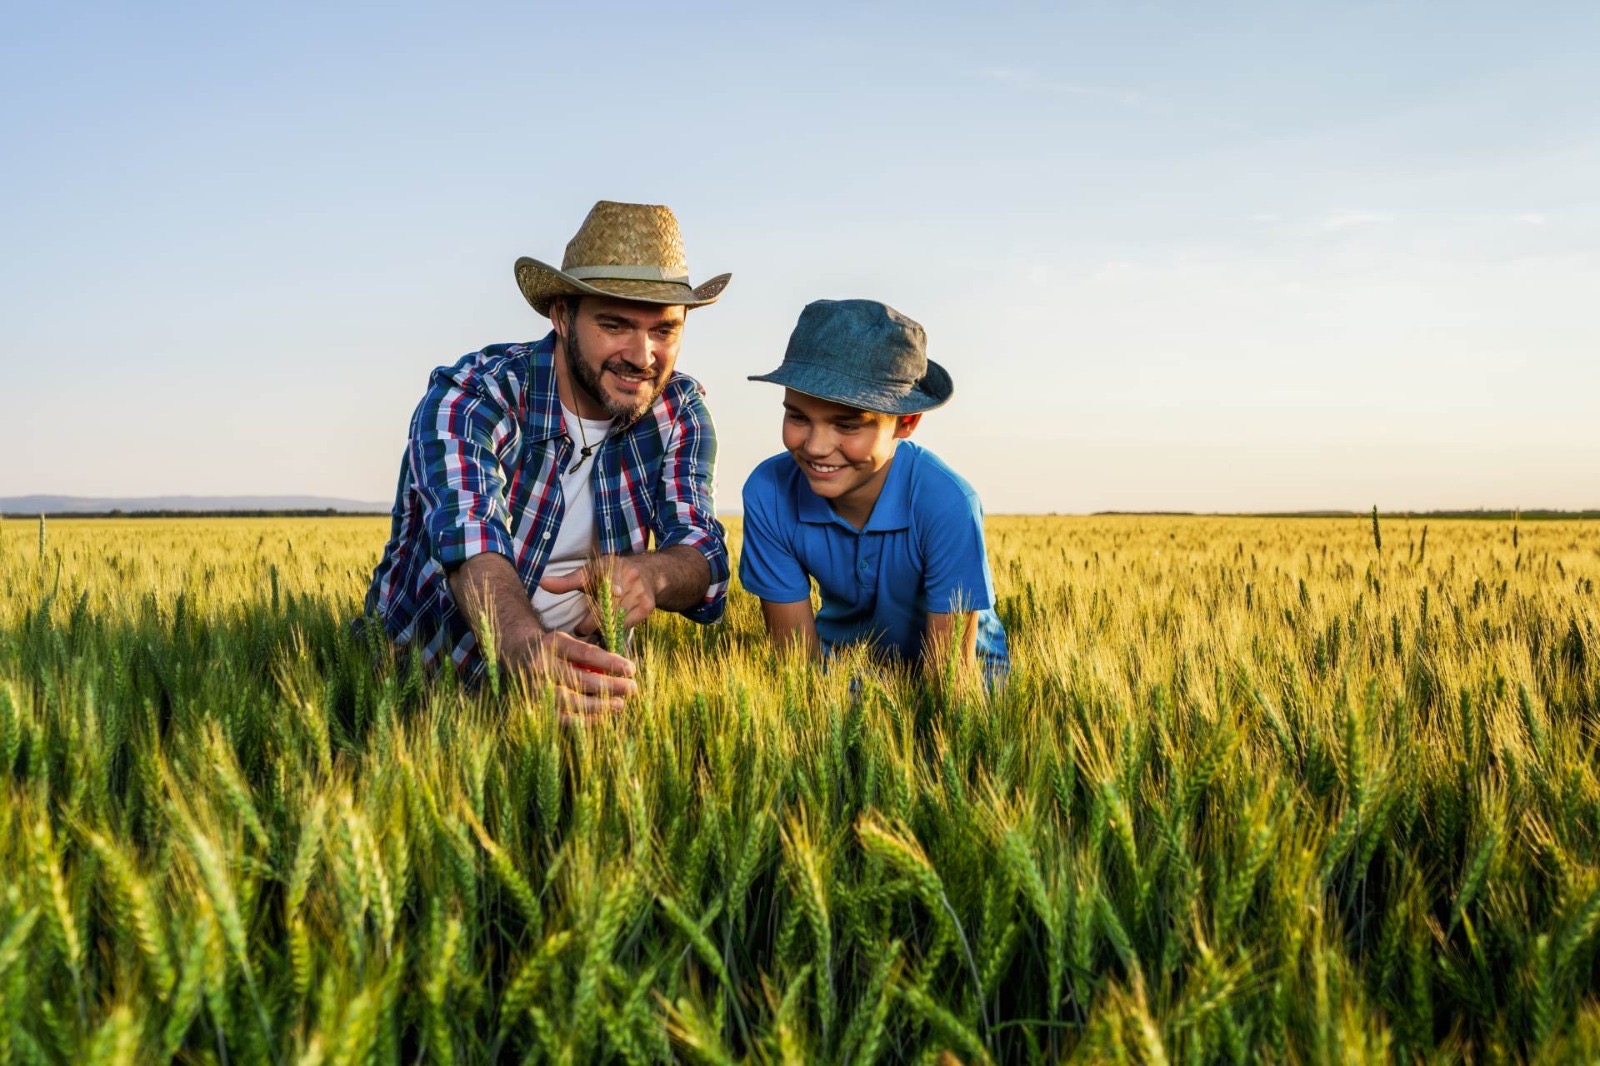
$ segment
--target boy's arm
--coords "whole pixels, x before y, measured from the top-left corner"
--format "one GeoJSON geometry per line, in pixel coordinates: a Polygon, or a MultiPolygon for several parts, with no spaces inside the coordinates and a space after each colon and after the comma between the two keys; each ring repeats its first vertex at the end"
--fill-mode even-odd
{"type": "Polygon", "coordinates": [[[821,651],[812,604],[810,579],[790,540],[795,522],[792,509],[786,509],[770,463],[757,467],[743,486],[743,536],[738,568],[741,585],[759,598],[767,631],[774,645],[782,651],[798,644],[809,658],[820,658],[821,651]]]}
{"type": "Polygon", "coordinates": [[[928,510],[917,524],[925,561],[924,584],[927,606],[922,662],[927,675],[940,678],[954,655],[960,675],[969,676],[977,662],[976,650],[979,626],[979,612],[995,605],[993,583],[987,560],[981,501],[959,477],[935,483],[938,490],[925,492],[920,500],[928,510]],[[954,643],[959,629],[959,647],[954,643]]]}
{"type": "Polygon", "coordinates": [[[951,656],[958,628],[960,632],[960,646],[955,651],[959,672],[965,672],[975,665],[978,624],[977,612],[968,611],[957,613],[927,612],[924,636],[922,661],[925,672],[938,676],[951,656]]]}
{"type": "Polygon", "coordinates": [[[770,639],[781,653],[798,646],[807,658],[816,659],[820,657],[821,651],[812,605],[809,598],[802,601],[784,603],[762,599],[761,604],[763,616],[770,639]]]}

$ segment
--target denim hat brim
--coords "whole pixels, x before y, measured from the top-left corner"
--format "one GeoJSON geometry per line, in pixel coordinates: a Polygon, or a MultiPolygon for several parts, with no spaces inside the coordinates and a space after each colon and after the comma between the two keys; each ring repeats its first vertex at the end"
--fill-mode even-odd
{"type": "Polygon", "coordinates": [[[833,368],[787,360],[779,368],[767,374],[748,376],[748,380],[775,383],[808,395],[866,411],[899,415],[919,413],[943,406],[953,395],[953,382],[947,371],[934,361],[928,359],[926,373],[909,390],[862,379],[833,368]]]}

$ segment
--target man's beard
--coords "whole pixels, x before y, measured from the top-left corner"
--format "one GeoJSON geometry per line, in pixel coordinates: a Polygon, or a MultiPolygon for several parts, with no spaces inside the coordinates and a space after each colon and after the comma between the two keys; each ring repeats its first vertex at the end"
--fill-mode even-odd
{"type": "Polygon", "coordinates": [[[632,403],[612,399],[604,388],[601,375],[607,370],[622,374],[639,374],[638,369],[619,359],[608,360],[598,371],[591,368],[583,357],[575,328],[563,339],[572,382],[590,399],[604,409],[608,416],[626,425],[636,421],[652,406],[665,387],[658,366],[650,383],[648,392],[632,403]]]}

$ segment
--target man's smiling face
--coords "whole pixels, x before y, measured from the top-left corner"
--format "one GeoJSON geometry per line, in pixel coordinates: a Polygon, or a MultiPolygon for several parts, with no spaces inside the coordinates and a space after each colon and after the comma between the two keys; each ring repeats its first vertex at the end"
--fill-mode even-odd
{"type": "Polygon", "coordinates": [[[580,415],[591,418],[608,417],[630,423],[645,413],[660,395],[672,373],[677,358],[686,309],[678,305],[659,305],[586,295],[577,301],[557,301],[551,318],[564,347],[565,359],[560,362],[580,415]]]}

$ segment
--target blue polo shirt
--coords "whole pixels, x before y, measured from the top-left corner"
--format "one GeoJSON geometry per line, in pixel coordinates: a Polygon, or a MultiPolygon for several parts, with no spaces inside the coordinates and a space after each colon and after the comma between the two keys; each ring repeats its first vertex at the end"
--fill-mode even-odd
{"type": "Polygon", "coordinates": [[[824,649],[865,639],[894,658],[913,663],[920,658],[926,614],[978,611],[977,653],[989,677],[1008,667],[1007,637],[995,611],[993,583],[985,549],[981,500],[968,483],[931,452],[906,439],[898,445],[871,516],[860,531],[838,516],[827,501],[814,493],[793,457],[786,452],[764,461],[750,475],[743,488],[743,544],[738,570],[742,586],[765,601],[791,603],[810,598],[810,579],[816,580],[822,600],[815,624],[824,649]]]}

